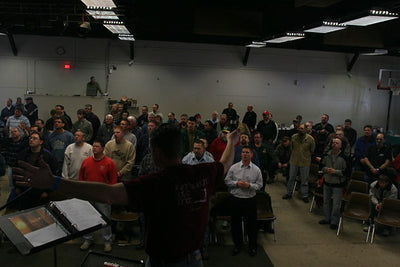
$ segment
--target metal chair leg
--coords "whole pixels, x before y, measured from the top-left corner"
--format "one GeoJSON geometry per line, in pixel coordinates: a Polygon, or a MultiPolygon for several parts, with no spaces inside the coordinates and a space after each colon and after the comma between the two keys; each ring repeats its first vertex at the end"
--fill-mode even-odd
{"type": "MultiPolygon", "coordinates": [[[[372,228],[371,241],[371,245],[373,243],[375,231],[375,224],[372,224],[372,228]]],[[[371,228],[371,225],[370,226],[371,228]]]]}
{"type": "Polygon", "coordinates": [[[343,217],[340,217],[339,223],[337,231],[337,236],[339,236],[341,228],[343,227],[343,217]]]}
{"type": "Polygon", "coordinates": [[[315,196],[314,194],[311,202],[311,204],[309,212],[312,212],[314,205],[315,200],[315,196]]]}

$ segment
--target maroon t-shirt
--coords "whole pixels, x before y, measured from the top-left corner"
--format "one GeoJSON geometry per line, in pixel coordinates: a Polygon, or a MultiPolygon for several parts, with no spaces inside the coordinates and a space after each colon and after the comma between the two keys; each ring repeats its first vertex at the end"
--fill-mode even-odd
{"type": "Polygon", "coordinates": [[[145,242],[146,252],[152,257],[167,260],[181,257],[203,246],[204,238],[204,234],[208,223],[209,205],[209,199],[214,190],[217,181],[223,179],[224,171],[223,165],[218,162],[195,165],[187,165],[183,164],[176,166],[167,168],[163,171],[140,177],[134,180],[124,182],[129,198],[129,207],[135,211],[140,211],[144,212],[146,225],[145,242]]]}

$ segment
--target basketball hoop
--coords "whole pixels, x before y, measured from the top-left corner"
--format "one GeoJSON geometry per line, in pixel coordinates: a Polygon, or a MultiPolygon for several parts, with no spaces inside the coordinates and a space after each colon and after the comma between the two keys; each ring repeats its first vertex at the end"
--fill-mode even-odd
{"type": "Polygon", "coordinates": [[[397,92],[396,88],[400,88],[400,70],[398,69],[380,69],[379,72],[378,82],[377,89],[382,90],[389,90],[393,91],[393,95],[395,95],[395,90],[397,94],[397,92]]]}
{"type": "Polygon", "coordinates": [[[392,95],[395,96],[396,96],[400,95],[400,87],[390,87],[391,92],[392,90],[392,95]]]}

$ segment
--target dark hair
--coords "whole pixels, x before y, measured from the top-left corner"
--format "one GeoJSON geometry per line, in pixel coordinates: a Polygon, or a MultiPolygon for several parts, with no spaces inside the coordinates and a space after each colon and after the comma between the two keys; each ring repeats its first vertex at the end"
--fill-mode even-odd
{"type": "Polygon", "coordinates": [[[51,109],[50,112],[51,115],[53,115],[57,114],[57,111],[55,109],[51,109]]]}
{"type": "Polygon", "coordinates": [[[19,110],[19,111],[23,112],[22,108],[18,107],[15,107],[15,110],[19,110]]]}
{"type": "Polygon", "coordinates": [[[59,104],[55,105],[55,107],[59,107],[63,110],[64,110],[64,106],[59,104]]]}
{"type": "Polygon", "coordinates": [[[101,147],[105,147],[105,143],[103,139],[99,138],[97,138],[93,141],[93,145],[95,143],[100,143],[101,147]]]}
{"type": "Polygon", "coordinates": [[[40,119],[35,120],[38,121],[42,121],[40,122],[44,124],[44,120],[40,119]]]}
{"type": "Polygon", "coordinates": [[[253,152],[253,151],[249,145],[246,145],[242,146],[242,152],[243,150],[244,149],[249,149],[252,154],[253,152]]]}
{"type": "Polygon", "coordinates": [[[201,144],[203,146],[205,146],[204,140],[203,142],[201,139],[196,139],[195,138],[194,143],[201,144]]]}
{"type": "Polygon", "coordinates": [[[263,134],[259,131],[255,131],[253,136],[255,136],[257,134],[261,135],[259,136],[263,138],[263,134]]]}
{"type": "Polygon", "coordinates": [[[193,116],[192,116],[188,118],[188,121],[196,122],[196,118],[193,116]]]}
{"type": "Polygon", "coordinates": [[[370,128],[372,130],[373,127],[370,125],[366,125],[362,128],[365,130],[365,128],[370,128]]]}
{"type": "Polygon", "coordinates": [[[85,117],[86,117],[86,111],[83,109],[78,109],[77,112],[77,114],[82,115],[85,117]]]}
{"type": "Polygon", "coordinates": [[[38,135],[40,140],[44,141],[44,137],[43,136],[40,132],[34,131],[33,130],[30,134],[31,137],[34,133],[35,134],[38,135]]]}
{"type": "Polygon", "coordinates": [[[351,124],[352,124],[352,120],[350,119],[346,119],[345,122],[347,122],[351,124]]]}
{"type": "Polygon", "coordinates": [[[173,124],[164,123],[152,130],[150,140],[150,144],[152,149],[159,148],[164,157],[171,158],[176,158],[180,157],[181,151],[181,131],[179,127],[173,124]]]}

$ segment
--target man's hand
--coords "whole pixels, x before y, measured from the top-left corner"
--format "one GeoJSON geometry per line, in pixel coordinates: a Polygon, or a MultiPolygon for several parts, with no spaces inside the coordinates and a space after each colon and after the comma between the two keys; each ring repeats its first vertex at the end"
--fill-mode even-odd
{"type": "Polygon", "coordinates": [[[378,213],[381,209],[382,203],[377,203],[379,204],[376,204],[375,208],[377,212],[378,210],[378,213]]]}
{"type": "Polygon", "coordinates": [[[26,162],[22,161],[18,161],[18,167],[14,167],[12,171],[13,171],[13,178],[18,186],[31,187],[42,189],[52,189],[55,180],[50,168],[44,161],[42,157],[38,161],[40,167],[36,167],[26,162]]]}
{"type": "Polygon", "coordinates": [[[243,181],[238,181],[237,184],[238,187],[241,188],[246,189],[244,188],[249,188],[250,186],[251,185],[247,182],[243,181]]]}
{"type": "Polygon", "coordinates": [[[328,168],[327,170],[328,174],[334,174],[335,173],[335,169],[333,168],[328,168]]]}

